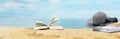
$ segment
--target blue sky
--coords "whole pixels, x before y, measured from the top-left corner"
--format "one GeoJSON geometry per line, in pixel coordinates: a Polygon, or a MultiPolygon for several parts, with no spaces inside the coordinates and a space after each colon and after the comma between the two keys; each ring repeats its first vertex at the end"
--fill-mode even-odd
{"type": "Polygon", "coordinates": [[[95,12],[100,11],[106,12],[107,14],[111,16],[115,16],[119,17],[119,15],[118,15],[120,11],[119,12],[120,8],[119,10],[120,4],[120,0],[0,0],[0,17],[25,17],[40,18],[49,18],[55,16],[53,15],[58,15],[58,17],[63,18],[71,18],[84,19],[91,18],[89,17],[95,13],[95,12]]]}
{"type": "MultiPolygon", "coordinates": [[[[32,20],[30,19],[47,19],[53,17],[55,15],[57,15],[59,18],[64,19],[88,19],[95,13],[99,11],[101,11],[105,12],[108,16],[112,17],[116,17],[120,18],[120,14],[119,16],[120,10],[119,12],[120,8],[120,0],[0,0],[0,19],[1,21],[10,20],[5,22],[6,23],[8,23],[14,21],[14,20],[19,21],[20,19],[23,20],[23,22],[20,23],[23,23],[24,21],[25,20],[29,20],[25,22],[28,22],[32,20]]],[[[34,23],[33,22],[33,21],[29,23],[30,24],[34,23]]],[[[2,24],[1,22],[0,24],[2,24]]],[[[4,26],[4,23],[3,24],[4,26]]]]}

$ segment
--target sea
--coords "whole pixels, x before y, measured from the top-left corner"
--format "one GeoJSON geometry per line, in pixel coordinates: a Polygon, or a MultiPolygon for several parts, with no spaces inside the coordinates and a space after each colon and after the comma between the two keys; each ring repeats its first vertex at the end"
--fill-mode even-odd
{"type": "MultiPolygon", "coordinates": [[[[35,24],[37,19],[38,20],[46,24],[50,24],[49,23],[51,19],[47,20],[49,19],[41,19],[27,18],[18,18],[8,17],[4,17],[2,18],[1,16],[0,21],[0,26],[4,26],[13,27],[23,27],[32,28],[36,26],[35,24]]],[[[63,26],[65,28],[85,28],[86,27],[86,23],[88,19],[60,19],[59,21],[54,24],[54,25],[59,26],[63,26]]]]}

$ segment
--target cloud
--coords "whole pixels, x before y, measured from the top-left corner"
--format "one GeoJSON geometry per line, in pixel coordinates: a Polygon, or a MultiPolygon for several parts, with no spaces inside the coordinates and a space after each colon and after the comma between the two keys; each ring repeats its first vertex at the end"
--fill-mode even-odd
{"type": "Polygon", "coordinates": [[[9,10],[14,9],[12,10],[20,9],[24,4],[16,2],[6,2],[1,4],[0,5],[0,11],[5,11],[11,9],[9,10]]]}
{"type": "Polygon", "coordinates": [[[92,5],[91,1],[89,0],[84,1],[82,0],[80,0],[75,2],[78,2],[78,4],[86,6],[88,6],[92,5]]]}
{"type": "Polygon", "coordinates": [[[112,4],[112,2],[110,1],[104,0],[102,0],[98,2],[100,4],[106,6],[111,6],[112,4]]]}
{"type": "Polygon", "coordinates": [[[38,8],[42,8],[38,5],[33,3],[27,3],[29,4],[25,4],[24,6],[26,9],[34,11],[40,9],[38,8]]]}
{"type": "Polygon", "coordinates": [[[114,6],[114,7],[118,4],[119,6],[119,0],[97,0],[93,2],[94,4],[104,6],[109,7],[114,6]]]}
{"type": "Polygon", "coordinates": [[[51,4],[52,3],[55,4],[53,3],[57,3],[61,0],[49,0],[51,4]]]}
{"type": "Polygon", "coordinates": [[[24,2],[34,3],[38,3],[40,1],[38,0],[21,0],[24,2]]]}
{"type": "Polygon", "coordinates": [[[36,10],[40,7],[39,6],[36,2],[40,2],[36,0],[24,0],[24,2],[30,2],[28,3],[19,2],[11,1],[4,2],[0,4],[0,12],[4,11],[2,12],[9,10],[14,10],[12,11],[17,10],[25,9],[32,10],[36,10]]]}

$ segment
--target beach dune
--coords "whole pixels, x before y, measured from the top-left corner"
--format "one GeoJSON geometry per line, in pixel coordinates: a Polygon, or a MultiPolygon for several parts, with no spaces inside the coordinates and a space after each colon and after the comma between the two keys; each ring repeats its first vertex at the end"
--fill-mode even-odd
{"type": "Polygon", "coordinates": [[[57,30],[36,30],[38,31],[31,29],[33,28],[23,28],[9,27],[0,27],[0,39],[120,39],[120,32],[114,33],[108,33],[102,32],[92,31],[92,30],[87,28],[75,29],[71,29],[57,30]]]}

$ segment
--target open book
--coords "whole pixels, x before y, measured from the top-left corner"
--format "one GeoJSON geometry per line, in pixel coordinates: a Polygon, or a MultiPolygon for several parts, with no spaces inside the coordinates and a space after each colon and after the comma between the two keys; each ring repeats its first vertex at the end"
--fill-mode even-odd
{"type": "Polygon", "coordinates": [[[38,21],[36,23],[36,27],[33,29],[38,30],[42,30],[51,29],[55,29],[60,30],[65,29],[61,26],[54,26],[55,23],[58,22],[59,19],[55,16],[51,19],[51,20],[48,25],[42,22],[38,21]]]}

